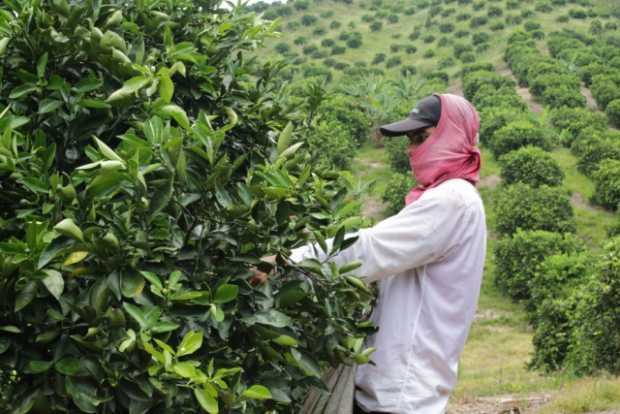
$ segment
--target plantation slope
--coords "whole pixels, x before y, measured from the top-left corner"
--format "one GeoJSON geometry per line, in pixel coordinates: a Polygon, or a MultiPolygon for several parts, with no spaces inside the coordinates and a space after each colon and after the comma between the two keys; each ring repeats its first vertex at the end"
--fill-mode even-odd
{"type": "MultiPolygon", "coordinates": [[[[590,200],[595,190],[594,182],[577,170],[578,159],[567,148],[557,147],[551,153],[552,157],[558,162],[565,176],[563,187],[571,192],[571,202],[575,215],[578,235],[588,244],[589,249],[596,251],[600,250],[602,244],[607,237],[607,230],[616,220],[614,213],[591,203],[590,200]]],[[[527,104],[531,112],[539,115],[542,119],[547,121],[547,126],[550,130],[554,128],[548,120],[548,109],[534,98],[527,87],[520,86],[515,76],[505,63],[501,62],[497,66],[497,72],[504,76],[509,76],[517,84],[516,88],[517,92],[527,104]]],[[[596,109],[596,103],[592,105],[593,99],[589,90],[582,85],[581,91],[592,109],[596,109]]],[[[549,52],[540,41],[537,45],[544,55],[549,56],[549,52]]]]}
{"type": "MultiPolygon", "coordinates": [[[[516,1],[512,2],[479,1],[460,4],[456,1],[443,2],[438,6],[419,7],[420,1],[388,1],[354,0],[350,5],[342,2],[326,1],[310,3],[307,9],[298,9],[294,4],[283,6],[289,14],[277,17],[281,36],[267,42],[265,58],[274,57],[284,59],[303,72],[308,65],[330,69],[336,79],[347,66],[364,67],[380,70],[387,77],[399,77],[403,68],[413,66],[418,73],[439,70],[447,72],[451,78],[456,78],[461,64],[484,55],[485,59],[496,64],[501,61],[507,37],[516,29],[526,27],[546,33],[564,28],[586,31],[594,17],[569,18],[568,11],[577,7],[569,2],[546,11],[537,7],[535,2],[516,1]],[[347,44],[346,34],[359,33],[361,45],[347,44]],[[471,47],[463,54],[472,56],[463,56],[456,50],[460,46],[471,47]],[[416,49],[406,49],[412,46],[416,49]]],[[[277,6],[267,10],[266,17],[274,17],[277,6]]],[[[608,17],[597,17],[604,22],[610,21],[608,17]]]]}

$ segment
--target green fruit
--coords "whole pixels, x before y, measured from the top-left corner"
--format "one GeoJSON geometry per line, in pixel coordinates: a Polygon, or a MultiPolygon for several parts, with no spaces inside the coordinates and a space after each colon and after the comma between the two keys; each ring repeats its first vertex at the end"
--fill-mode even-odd
{"type": "Polygon", "coordinates": [[[73,201],[77,196],[75,188],[72,184],[68,184],[67,186],[59,186],[58,189],[58,193],[64,201],[69,202],[73,201]]]}
{"type": "Polygon", "coordinates": [[[121,10],[117,10],[111,15],[108,18],[104,24],[105,27],[112,27],[116,26],[121,23],[123,19],[123,15],[121,10]]]}

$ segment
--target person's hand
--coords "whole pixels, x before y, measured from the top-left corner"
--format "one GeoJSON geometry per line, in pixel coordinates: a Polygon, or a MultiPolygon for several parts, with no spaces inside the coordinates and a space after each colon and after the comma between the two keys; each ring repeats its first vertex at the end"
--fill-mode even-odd
{"type": "MultiPolygon", "coordinates": [[[[267,282],[269,274],[261,271],[254,266],[249,267],[255,273],[250,279],[250,283],[253,285],[263,284],[267,282]]],[[[276,263],[276,255],[269,256],[261,257],[261,261],[269,263],[275,265],[276,263]]]]}

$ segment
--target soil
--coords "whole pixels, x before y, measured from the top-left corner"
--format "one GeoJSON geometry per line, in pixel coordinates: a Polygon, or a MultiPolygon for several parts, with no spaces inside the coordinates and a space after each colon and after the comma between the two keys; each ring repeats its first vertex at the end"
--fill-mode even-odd
{"type": "Polygon", "coordinates": [[[588,108],[592,109],[593,110],[598,110],[598,107],[596,101],[593,96],[590,89],[583,85],[581,87],[581,92],[586,98],[588,108]]]}
{"type": "Polygon", "coordinates": [[[381,219],[383,216],[383,212],[387,207],[387,205],[381,201],[371,197],[365,199],[362,209],[362,216],[366,217],[370,217],[376,219],[381,219]]]}
{"type": "Polygon", "coordinates": [[[501,181],[501,177],[497,175],[491,175],[480,179],[478,183],[478,187],[481,188],[488,188],[493,189],[497,187],[497,186],[501,181]]]}
{"type": "Polygon", "coordinates": [[[508,76],[517,83],[516,91],[520,96],[527,104],[530,110],[535,113],[539,113],[542,112],[543,108],[541,104],[535,101],[528,88],[519,86],[517,80],[514,76],[511,70],[503,62],[497,69],[497,73],[503,76],[508,76]]]}
{"type": "Polygon", "coordinates": [[[447,414],[532,414],[539,408],[551,400],[551,394],[545,393],[536,393],[525,396],[518,396],[508,395],[489,397],[480,397],[469,400],[460,401],[450,404],[447,414]]]}

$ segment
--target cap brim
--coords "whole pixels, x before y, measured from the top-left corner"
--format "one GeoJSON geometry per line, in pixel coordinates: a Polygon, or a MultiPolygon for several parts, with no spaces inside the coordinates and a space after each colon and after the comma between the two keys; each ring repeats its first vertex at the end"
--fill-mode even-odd
{"type": "Polygon", "coordinates": [[[405,135],[407,132],[429,127],[434,125],[428,121],[416,120],[409,118],[404,119],[404,120],[384,125],[379,127],[380,131],[383,136],[390,137],[405,135]]]}

